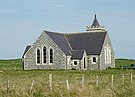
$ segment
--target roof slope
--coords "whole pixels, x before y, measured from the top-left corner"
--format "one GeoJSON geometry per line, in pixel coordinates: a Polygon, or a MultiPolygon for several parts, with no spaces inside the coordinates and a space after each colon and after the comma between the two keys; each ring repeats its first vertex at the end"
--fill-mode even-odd
{"type": "Polygon", "coordinates": [[[64,34],[52,32],[45,31],[50,37],[59,47],[66,55],[71,55],[70,51],[71,49],[64,35],[64,34]]]}
{"type": "Polygon", "coordinates": [[[24,58],[24,56],[29,49],[30,49],[31,45],[27,45],[26,47],[23,55],[22,58],[24,58]]]}
{"type": "MultiPolygon", "coordinates": [[[[104,41],[105,37],[107,32],[89,32],[69,34],[64,34],[52,32],[45,31],[45,34],[46,32],[48,36],[49,34],[49,36],[58,46],[66,55],[72,55],[73,60],[74,59],[78,58],[76,59],[81,59],[82,57],[83,52],[84,54],[84,49],[88,55],[100,55],[104,41]]],[[[24,57],[24,56],[29,49],[30,49],[31,45],[28,45],[26,48],[22,57],[24,57]]]]}
{"type": "Polygon", "coordinates": [[[88,54],[95,55],[99,55],[101,52],[105,37],[107,32],[86,32],[88,33],[83,33],[69,34],[65,34],[65,36],[70,44],[73,50],[86,50],[87,55],[88,54]]]}
{"type": "Polygon", "coordinates": [[[84,50],[73,50],[71,51],[72,55],[71,59],[82,59],[84,52],[84,50]]]}

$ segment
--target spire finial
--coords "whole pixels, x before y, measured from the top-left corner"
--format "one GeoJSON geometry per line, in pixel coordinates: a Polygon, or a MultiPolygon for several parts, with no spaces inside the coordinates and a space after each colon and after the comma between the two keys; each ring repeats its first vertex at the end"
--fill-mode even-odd
{"type": "Polygon", "coordinates": [[[95,20],[96,18],[96,11],[95,13],[95,20]]]}

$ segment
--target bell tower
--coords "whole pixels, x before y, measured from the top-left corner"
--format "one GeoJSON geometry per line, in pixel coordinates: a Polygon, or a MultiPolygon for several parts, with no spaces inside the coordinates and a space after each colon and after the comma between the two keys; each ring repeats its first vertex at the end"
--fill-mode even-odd
{"type": "Polygon", "coordinates": [[[101,26],[98,21],[97,18],[96,14],[95,14],[93,22],[91,26],[86,26],[86,31],[105,31],[105,26],[101,26]]]}

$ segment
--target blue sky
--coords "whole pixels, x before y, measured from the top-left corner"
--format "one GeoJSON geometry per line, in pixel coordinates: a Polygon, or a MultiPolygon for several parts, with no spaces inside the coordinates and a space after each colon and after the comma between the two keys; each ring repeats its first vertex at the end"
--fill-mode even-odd
{"type": "Polygon", "coordinates": [[[135,29],[134,31],[135,25],[135,0],[0,0],[0,59],[20,58],[24,52],[25,46],[29,44],[33,44],[42,32],[44,30],[54,31],[59,32],[83,32],[86,30],[86,26],[91,24],[93,20],[96,11],[97,17],[101,25],[106,26],[106,30],[107,29],[111,39],[115,53],[116,58],[130,58],[135,59],[135,29]]]}

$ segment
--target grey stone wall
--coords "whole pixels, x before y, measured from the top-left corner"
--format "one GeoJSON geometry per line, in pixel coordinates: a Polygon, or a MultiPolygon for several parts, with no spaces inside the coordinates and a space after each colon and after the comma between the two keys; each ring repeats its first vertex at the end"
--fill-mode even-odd
{"type": "Polygon", "coordinates": [[[87,57],[88,69],[91,70],[98,70],[99,68],[99,63],[100,65],[99,60],[99,59],[98,55],[88,55],[87,57]],[[93,62],[93,57],[96,57],[96,62],[93,63],[92,60],[93,62]]]}
{"type": "Polygon", "coordinates": [[[25,70],[34,69],[65,69],[66,63],[66,56],[62,51],[50,37],[44,32],[43,32],[33,45],[27,52],[24,57],[24,68],[25,70]],[[46,54],[47,60],[46,64],[43,64],[42,61],[42,52],[43,52],[42,50],[45,45],[47,51],[46,54]],[[37,49],[40,49],[41,53],[41,63],[39,64],[36,63],[36,53],[37,49]],[[49,62],[49,50],[50,48],[53,49],[53,62],[51,65],[49,62]]]}
{"type": "Polygon", "coordinates": [[[72,69],[71,65],[72,63],[71,59],[71,55],[67,55],[66,58],[67,60],[66,69],[72,69]]]}
{"type": "Polygon", "coordinates": [[[71,69],[74,68],[78,70],[82,69],[81,68],[81,60],[77,59],[75,59],[71,61],[71,69]],[[75,67],[74,62],[75,60],[77,63],[77,65],[75,67]]]}
{"type": "Polygon", "coordinates": [[[80,62],[81,62],[81,68],[79,69],[83,70],[87,70],[88,66],[87,59],[87,55],[85,50],[82,58],[80,62]],[[84,57],[85,59],[85,64],[86,68],[84,68],[84,57]]]}

